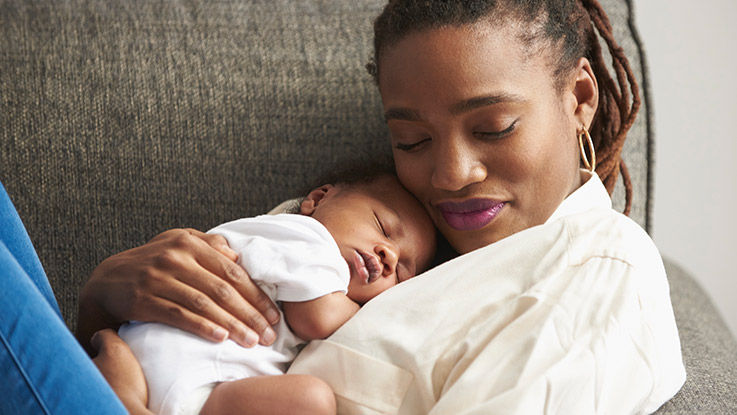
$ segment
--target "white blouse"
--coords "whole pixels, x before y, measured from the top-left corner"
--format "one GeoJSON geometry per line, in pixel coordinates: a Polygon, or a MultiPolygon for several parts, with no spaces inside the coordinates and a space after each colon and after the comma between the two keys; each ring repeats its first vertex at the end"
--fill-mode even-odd
{"type": "Polygon", "coordinates": [[[612,209],[609,197],[597,175],[586,175],[586,183],[566,198],[545,224],[521,231],[498,242],[456,258],[391,289],[367,303],[353,318],[326,340],[312,342],[302,351],[287,373],[308,373],[322,378],[335,390],[340,414],[624,414],[653,412],[680,389],[686,376],[664,268],[660,256],[650,237],[633,221],[612,209]]]}

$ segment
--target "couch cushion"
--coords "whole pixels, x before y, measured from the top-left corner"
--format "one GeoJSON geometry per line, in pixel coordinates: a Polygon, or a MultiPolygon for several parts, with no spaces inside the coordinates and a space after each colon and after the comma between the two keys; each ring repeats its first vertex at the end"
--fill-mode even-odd
{"type": "Polygon", "coordinates": [[[704,290],[681,268],[672,262],[666,261],[666,270],[671,286],[671,297],[682,346],[682,351],[687,373],[686,383],[680,392],[656,412],[660,414],[676,415],[705,414],[737,414],[737,343],[704,290]]]}

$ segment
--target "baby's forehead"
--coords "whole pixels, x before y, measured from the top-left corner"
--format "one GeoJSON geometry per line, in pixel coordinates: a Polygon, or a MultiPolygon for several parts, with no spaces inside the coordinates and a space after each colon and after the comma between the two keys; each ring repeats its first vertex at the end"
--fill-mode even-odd
{"type": "Polygon", "coordinates": [[[372,199],[399,213],[406,204],[414,202],[414,198],[399,182],[394,176],[383,176],[367,182],[352,184],[352,190],[372,199]]]}
{"type": "Polygon", "coordinates": [[[400,221],[395,226],[420,228],[419,232],[425,228],[434,229],[424,209],[411,193],[402,186],[396,177],[388,175],[367,184],[362,190],[366,196],[371,197],[393,214],[397,216],[400,221]]]}
{"type": "Polygon", "coordinates": [[[389,191],[397,191],[403,193],[407,191],[401,184],[395,175],[386,173],[388,174],[380,174],[360,182],[354,183],[358,188],[362,188],[364,192],[371,193],[383,194],[389,191]]]}
{"type": "Polygon", "coordinates": [[[382,200],[382,196],[389,192],[407,192],[395,176],[387,174],[381,174],[377,176],[357,181],[337,183],[341,188],[355,192],[377,199],[382,200]]]}

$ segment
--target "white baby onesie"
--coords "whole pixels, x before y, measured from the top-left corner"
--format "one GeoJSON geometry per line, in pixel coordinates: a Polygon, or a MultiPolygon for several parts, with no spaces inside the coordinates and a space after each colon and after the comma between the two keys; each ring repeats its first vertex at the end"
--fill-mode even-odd
{"type": "MultiPolygon", "coordinates": [[[[204,386],[253,376],[283,374],[304,342],[290,331],[283,317],[274,328],[278,340],[271,346],[257,346],[247,349],[230,340],[220,343],[214,343],[178,329],[163,324],[135,322],[120,327],[119,334],[131,348],[141,364],[149,387],[149,409],[158,414],[179,414],[182,405],[187,403],[192,394],[204,386]]],[[[238,262],[272,300],[293,302],[310,300],[335,292],[346,292],[349,280],[349,268],[340,254],[337,244],[324,226],[312,217],[293,214],[280,214],[241,219],[220,225],[208,232],[222,235],[226,238],[230,247],[239,254],[238,262]]]]}

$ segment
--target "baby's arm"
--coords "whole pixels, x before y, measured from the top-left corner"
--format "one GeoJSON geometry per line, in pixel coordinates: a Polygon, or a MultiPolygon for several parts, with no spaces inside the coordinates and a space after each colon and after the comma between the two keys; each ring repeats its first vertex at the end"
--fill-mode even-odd
{"type": "Polygon", "coordinates": [[[329,336],[334,332],[359,310],[360,306],[341,292],[335,292],[312,300],[301,302],[283,302],[282,306],[285,317],[291,329],[296,335],[305,340],[323,339],[329,336]]]}
{"type": "Polygon", "coordinates": [[[91,346],[98,350],[98,355],[92,359],[131,415],[153,415],[147,408],[148,391],[143,371],[138,361],[126,343],[112,329],[105,329],[96,333],[91,340],[91,346]]]}

